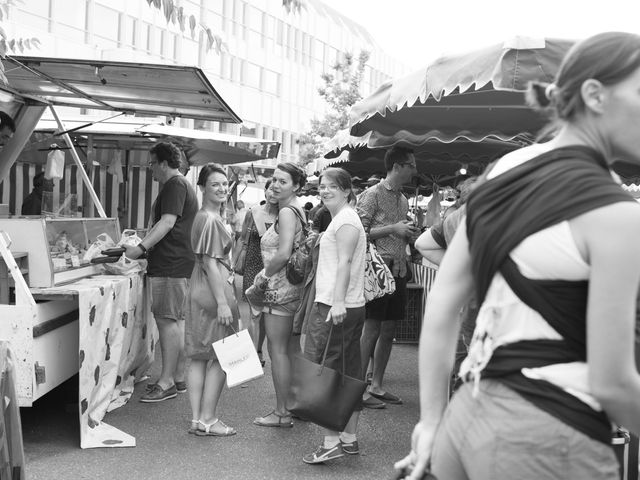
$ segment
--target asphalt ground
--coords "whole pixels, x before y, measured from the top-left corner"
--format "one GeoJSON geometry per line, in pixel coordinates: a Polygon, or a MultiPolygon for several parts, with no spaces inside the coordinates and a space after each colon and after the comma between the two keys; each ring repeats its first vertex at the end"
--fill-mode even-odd
{"type": "MultiPolygon", "coordinates": [[[[27,480],[88,479],[301,479],[387,479],[393,476],[392,464],[406,454],[410,445],[410,434],[419,414],[418,392],[417,345],[395,344],[385,379],[385,388],[401,397],[405,403],[401,406],[389,405],[383,410],[364,410],[360,422],[358,436],[361,454],[337,459],[326,464],[306,465],[301,460],[302,455],[313,451],[321,441],[321,430],[313,424],[297,421],[292,429],[266,428],[253,425],[251,420],[272,410],[275,400],[268,356],[264,376],[242,387],[224,390],[219,407],[220,418],[238,431],[237,435],[227,438],[194,436],[186,433],[191,417],[187,394],[156,404],[143,404],[137,400],[144,391],[145,383],[138,384],[130,403],[106,415],[103,421],[136,437],[137,446],[133,448],[106,448],[82,450],[79,445],[79,429],[77,376],[36,401],[33,407],[21,409],[27,480]]],[[[157,361],[150,373],[153,378],[157,373],[157,361]]]]}

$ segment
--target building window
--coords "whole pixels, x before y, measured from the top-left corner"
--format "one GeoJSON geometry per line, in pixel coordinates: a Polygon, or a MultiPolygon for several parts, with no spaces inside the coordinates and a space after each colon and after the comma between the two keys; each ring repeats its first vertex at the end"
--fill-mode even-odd
{"type": "Polygon", "coordinates": [[[244,136],[256,137],[256,132],[257,126],[255,123],[251,122],[243,122],[240,129],[240,133],[243,137],[244,136]]]}
{"type": "Polygon", "coordinates": [[[281,20],[277,20],[277,29],[276,42],[277,44],[282,46],[284,43],[284,30],[285,32],[284,24],[281,20]]]}
{"type": "Polygon", "coordinates": [[[280,95],[280,74],[274,71],[266,69],[263,69],[263,83],[262,87],[265,92],[278,96],[280,95]]]}
{"type": "Polygon", "coordinates": [[[242,79],[242,83],[253,88],[260,89],[261,85],[261,66],[252,63],[244,61],[243,64],[242,79]]]}

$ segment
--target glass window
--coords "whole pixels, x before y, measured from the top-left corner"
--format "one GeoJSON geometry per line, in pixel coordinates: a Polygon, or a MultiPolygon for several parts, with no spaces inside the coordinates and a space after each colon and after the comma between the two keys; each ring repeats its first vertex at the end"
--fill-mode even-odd
{"type": "Polygon", "coordinates": [[[124,21],[124,36],[123,34],[124,42],[128,45],[133,46],[137,45],[136,37],[137,33],[137,27],[138,21],[136,18],[126,15],[124,21]]]}
{"type": "Polygon", "coordinates": [[[246,122],[246,121],[242,123],[240,133],[241,135],[246,136],[256,137],[256,129],[257,125],[255,123],[251,122],[246,122]]]}
{"type": "Polygon", "coordinates": [[[243,62],[244,69],[243,70],[243,83],[254,88],[260,89],[261,84],[261,67],[255,64],[248,62],[243,62]]]}
{"type": "Polygon", "coordinates": [[[93,33],[98,36],[102,37],[106,39],[116,40],[117,30],[113,27],[118,24],[119,16],[119,12],[110,8],[108,8],[98,4],[94,4],[93,25],[93,33]]]}
{"type": "Polygon", "coordinates": [[[275,95],[279,95],[280,74],[276,72],[267,69],[263,69],[263,90],[268,93],[275,95]]]}
{"type": "Polygon", "coordinates": [[[284,28],[284,24],[281,20],[277,20],[277,28],[276,43],[279,45],[283,45],[284,41],[284,34],[285,30],[284,28]]]}
{"type": "Polygon", "coordinates": [[[250,29],[254,30],[254,31],[262,33],[263,21],[262,15],[263,17],[262,11],[252,6],[247,5],[246,9],[248,18],[246,19],[246,23],[250,29]]]}
{"type": "MultiPolygon", "coordinates": [[[[54,0],[51,12],[54,21],[83,30],[86,28],[86,2],[71,2],[67,0],[54,0]]],[[[110,25],[113,30],[113,26],[117,24],[117,19],[110,25]]],[[[41,13],[48,12],[48,7],[41,11],[41,13]]],[[[117,13],[115,10],[107,9],[112,11],[117,13]]],[[[98,5],[96,7],[105,8],[98,5]]]]}

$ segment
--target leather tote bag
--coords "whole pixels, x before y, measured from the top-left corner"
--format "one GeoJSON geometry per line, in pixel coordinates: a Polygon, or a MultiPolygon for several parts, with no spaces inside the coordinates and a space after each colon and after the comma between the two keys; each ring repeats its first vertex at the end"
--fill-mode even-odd
{"type": "MultiPolygon", "coordinates": [[[[324,365],[328,350],[329,342],[334,327],[332,323],[323,356],[322,363],[317,364],[300,355],[295,356],[292,361],[291,384],[286,404],[286,408],[293,413],[322,427],[339,432],[343,431],[366,388],[366,383],[362,380],[347,376],[324,365]]],[[[342,344],[342,371],[345,371],[344,338],[342,344]]]]}

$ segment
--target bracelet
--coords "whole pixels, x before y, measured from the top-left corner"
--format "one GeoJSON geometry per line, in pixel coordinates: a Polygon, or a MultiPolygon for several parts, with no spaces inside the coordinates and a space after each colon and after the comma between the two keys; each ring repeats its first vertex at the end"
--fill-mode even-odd
{"type": "Polygon", "coordinates": [[[139,243],[138,246],[142,251],[143,254],[147,254],[148,252],[147,248],[141,243],[139,243]]]}

